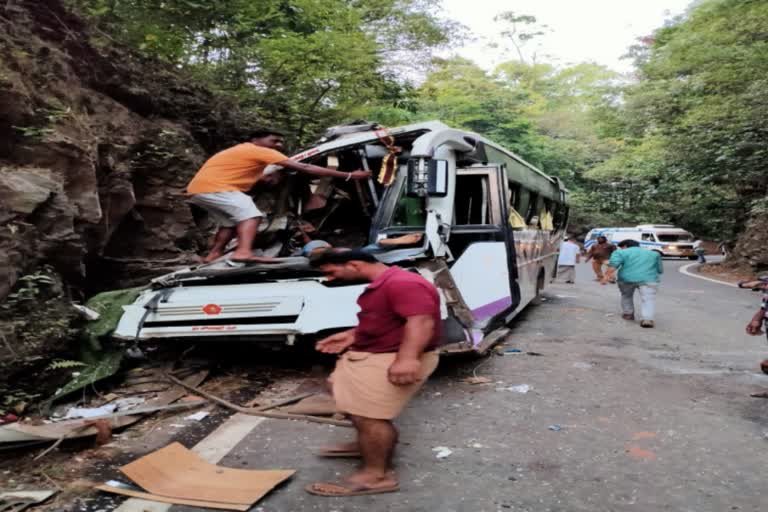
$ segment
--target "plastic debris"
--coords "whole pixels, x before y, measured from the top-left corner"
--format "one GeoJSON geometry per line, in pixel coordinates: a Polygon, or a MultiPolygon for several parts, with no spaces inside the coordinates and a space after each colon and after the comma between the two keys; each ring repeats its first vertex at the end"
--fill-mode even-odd
{"type": "Polygon", "coordinates": [[[185,419],[188,420],[200,421],[207,417],[210,413],[211,412],[205,411],[199,411],[199,412],[186,416],[185,419]]]}
{"type": "Polygon", "coordinates": [[[82,317],[89,321],[94,321],[99,319],[101,315],[96,311],[86,306],[81,305],[77,304],[71,304],[78,312],[82,317]]]}
{"type": "Polygon", "coordinates": [[[572,366],[575,368],[584,369],[589,369],[593,368],[591,363],[579,362],[574,362],[572,366]]]}
{"type": "Polygon", "coordinates": [[[528,393],[532,388],[530,385],[526,384],[522,384],[520,385],[516,385],[505,388],[501,388],[501,390],[503,390],[515,392],[523,394],[528,393]]]}
{"type": "Polygon", "coordinates": [[[63,417],[54,419],[67,420],[81,418],[91,418],[105,416],[115,412],[129,410],[143,404],[145,400],[139,397],[126,397],[128,398],[119,399],[98,407],[93,408],[75,407],[70,408],[63,417]]]}
{"type": "Polygon", "coordinates": [[[449,456],[453,453],[452,450],[447,447],[445,447],[439,446],[441,447],[437,447],[433,448],[433,451],[436,452],[436,458],[441,459],[447,458],[449,456]]]}
{"type": "Polygon", "coordinates": [[[547,427],[547,428],[552,431],[561,431],[562,429],[563,428],[559,425],[551,425],[547,427]]]}
{"type": "MultiPolygon", "coordinates": [[[[470,376],[472,377],[467,377],[461,380],[463,382],[475,385],[476,384],[481,384],[488,383],[492,382],[492,379],[486,377],[478,376],[470,376]]],[[[434,395],[436,396],[439,394],[437,393],[434,395]]]]}

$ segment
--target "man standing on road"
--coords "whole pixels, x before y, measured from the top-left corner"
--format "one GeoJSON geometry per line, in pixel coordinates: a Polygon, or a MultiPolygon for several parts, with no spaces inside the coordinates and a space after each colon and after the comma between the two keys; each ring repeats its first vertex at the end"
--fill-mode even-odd
{"type": "Polygon", "coordinates": [[[367,171],[342,172],[291,160],[281,152],[284,148],[284,136],[275,130],[263,129],[251,134],[249,141],[219,152],[206,161],[188,185],[187,192],[191,196],[189,201],[205,209],[219,226],[208,255],[202,260],[205,264],[222,257],[228,243],[236,236],[238,245],[231,255],[231,260],[243,262],[265,260],[252,254],[252,247],[260,223],[264,215],[256,206],[251,197],[246,194],[258,182],[264,179],[264,169],[272,163],[283,168],[318,176],[330,176],[348,179],[368,179],[372,174],[367,171]]]}
{"type": "Polygon", "coordinates": [[[577,263],[580,263],[581,249],[572,236],[568,236],[560,247],[560,252],[558,260],[558,268],[557,275],[565,280],[566,283],[571,284],[575,283],[575,267],[577,263]]]}
{"type": "MultiPolygon", "coordinates": [[[[764,333],[763,328],[766,327],[766,333],[768,333],[768,276],[760,276],[757,280],[738,283],[740,288],[746,288],[762,291],[762,297],[761,306],[753,316],[751,320],[746,327],[746,333],[752,336],[758,336],[764,333]]],[[[768,374],[768,359],[762,361],[760,365],[763,372],[768,374]]]]}
{"type": "Polygon", "coordinates": [[[702,264],[706,264],[705,251],[702,240],[697,238],[693,243],[692,247],[698,259],[698,263],[702,264]]]}
{"type": "Polygon", "coordinates": [[[654,328],[655,304],[656,294],[663,268],[661,255],[657,252],[641,248],[636,240],[627,239],[618,244],[619,249],[612,254],[609,261],[609,267],[601,283],[604,285],[613,280],[618,270],[618,284],[620,291],[623,316],[624,320],[634,320],[634,292],[639,289],[641,301],[641,327],[648,328],[654,328]]]}
{"type": "Polygon", "coordinates": [[[329,279],[354,282],[365,281],[371,282],[357,301],[360,308],[357,327],[321,340],[316,344],[317,351],[340,355],[330,381],[337,410],[349,416],[357,432],[356,442],[325,449],[319,455],[330,457],[362,457],[362,468],[341,482],[317,482],[306,487],[307,492],[316,495],[338,497],[385,493],[399,490],[398,479],[392,467],[393,454],[399,434],[392,422],[421,387],[437,366],[441,319],[439,295],[434,286],[418,274],[380,263],[370,254],[357,250],[338,251],[328,250],[311,262],[323,271],[329,279]]]}
{"type": "Polygon", "coordinates": [[[603,267],[607,263],[610,258],[611,254],[615,251],[616,247],[608,242],[606,236],[598,236],[597,243],[593,244],[588,250],[585,262],[587,262],[592,258],[592,267],[596,277],[595,281],[600,281],[604,278],[603,267]]]}

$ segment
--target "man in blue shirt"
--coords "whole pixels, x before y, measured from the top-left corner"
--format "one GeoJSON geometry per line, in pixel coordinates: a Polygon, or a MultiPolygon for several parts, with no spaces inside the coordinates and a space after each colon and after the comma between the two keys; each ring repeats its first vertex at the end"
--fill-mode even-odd
{"type": "Polygon", "coordinates": [[[618,270],[618,284],[621,294],[621,303],[624,320],[634,320],[634,296],[635,290],[639,290],[641,301],[641,327],[648,328],[654,328],[655,300],[656,294],[663,268],[661,256],[658,252],[640,248],[638,241],[627,239],[618,244],[619,250],[612,253],[609,262],[609,268],[600,284],[604,285],[612,280],[618,270]]]}

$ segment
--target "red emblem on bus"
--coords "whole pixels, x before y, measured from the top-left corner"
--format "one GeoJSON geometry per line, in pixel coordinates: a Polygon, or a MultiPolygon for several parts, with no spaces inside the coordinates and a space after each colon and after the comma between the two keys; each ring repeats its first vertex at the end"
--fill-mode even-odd
{"type": "Polygon", "coordinates": [[[222,311],[222,307],[217,304],[208,304],[204,306],[203,305],[202,310],[203,312],[208,315],[217,315],[221,313],[222,311]]]}

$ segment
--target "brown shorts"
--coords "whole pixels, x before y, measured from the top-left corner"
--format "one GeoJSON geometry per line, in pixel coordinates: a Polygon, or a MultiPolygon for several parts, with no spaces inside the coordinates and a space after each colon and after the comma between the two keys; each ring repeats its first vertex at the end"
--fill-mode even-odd
{"type": "Polygon", "coordinates": [[[339,412],[368,418],[389,420],[397,417],[434,371],[438,364],[439,357],[436,351],[424,353],[421,358],[422,372],[418,382],[408,385],[394,385],[389,380],[387,371],[396,358],[397,353],[376,353],[349,351],[340,356],[330,380],[336,407],[339,412]]]}

